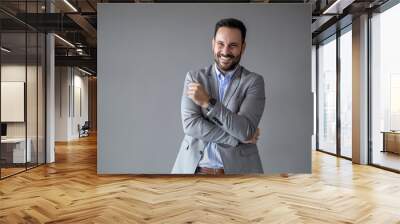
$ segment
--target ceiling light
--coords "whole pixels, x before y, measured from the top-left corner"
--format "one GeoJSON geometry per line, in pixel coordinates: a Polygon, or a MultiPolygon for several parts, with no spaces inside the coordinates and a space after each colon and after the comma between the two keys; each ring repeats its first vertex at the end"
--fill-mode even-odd
{"type": "Polygon", "coordinates": [[[74,45],[65,39],[60,36],[56,34],[53,35],[68,45],[74,48],[75,48],[75,45],[74,45]]]}
{"type": "Polygon", "coordinates": [[[324,11],[322,14],[340,14],[338,13],[337,12],[337,8],[334,8],[338,6],[339,2],[343,1],[341,0],[337,0],[332,4],[325,10],[324,11]],[[333,10],[334,12],[331,11],[333,10]]]}
{"type": "Polygon", "coordinates": [[[333,15],[342,14],[344,9],[345,9],[350,6],[353,2],[356,2],[356,0],[337,0],[331,4],[327,9],[326,8],[322,14],[326,15],[333,14],[333,15]]]}
{"type": "Polygon", "coordinates": [[[77,48],[76,51],[78,54],[79,55],[83,55],[83,49],[79,48],[77,48]]]}
{"type": "Polygon", "coordinates": [[[84,73],[90,76],[92,76],[92,74],[87,71],[82,69],[78,67],[78,71],[79,70],[84,73]]]}
{"type": "Polygon", "coordinates": [[[74,12],[78,12],[78,10],[69,2],[67,1],[69,0],[64,0],[64,1],[74,12]]]}
{"type": "Polygon", "coordinates": [[[7,53],[10,53],[12,51],[6,48],[2,47],[1,46],[1,51],[3,51],[7,53]]]}

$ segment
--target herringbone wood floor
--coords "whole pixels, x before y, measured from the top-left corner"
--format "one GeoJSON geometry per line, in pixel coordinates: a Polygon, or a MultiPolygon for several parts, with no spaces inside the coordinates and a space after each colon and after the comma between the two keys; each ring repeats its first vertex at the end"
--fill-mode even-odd
{"type": "Polygon", "coordinates": [[[372,167],[355,165],[348,161],[318,152],[313,152],[313,173],[309,175],[292,175],[287,179],[278,175],[270,176],[188,177],[164,176],[97,176],[96,171],[96,137],[90,137],[73,142],[56,145],[56,163],[40,167],[4,180],[0,181],[0,223],[180,223],[374,223],[400,223],[400,175],[372,167]]]}

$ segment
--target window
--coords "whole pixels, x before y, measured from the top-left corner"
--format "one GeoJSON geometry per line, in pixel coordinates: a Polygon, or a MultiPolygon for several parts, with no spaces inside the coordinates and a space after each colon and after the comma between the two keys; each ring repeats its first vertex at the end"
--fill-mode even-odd
{"type": "Polygon", "coordinates": [[[340,154],[345,157],[352,158],[352,37],[351,26],[350,26],[344,30],[340,37],[340,144],[341,142],[340,150],[340,154]]]}
{"type": "Polygon", "coordinates": [[[400,20],[400,3],[381,13],[374,14],[371,20],[371,91],[371,127],[372,153],[371,155],[373,164],[397,170],[400,170],[400,82],[400,65],[399,61],[400,43],[400,31],[397,26],[400,20]]]}
{"type": "Polygon", "coordinates": [[[332,153],[336,153],[336,83],[336,40],[336,36],[333,36],[324,43],[320,44],[318,50],[318,145],[318,149],[332,153]]]}

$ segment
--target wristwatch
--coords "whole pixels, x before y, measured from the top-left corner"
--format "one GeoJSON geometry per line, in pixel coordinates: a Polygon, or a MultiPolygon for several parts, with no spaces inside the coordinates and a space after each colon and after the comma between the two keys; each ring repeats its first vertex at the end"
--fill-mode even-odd
{"type": "Polygon", "coordinates": [[[207,111],[210,111],[215,105],[217,101],[216,99],[212,98],[210,98],[209,101],[208,108],[207,106],[207,111]]]}

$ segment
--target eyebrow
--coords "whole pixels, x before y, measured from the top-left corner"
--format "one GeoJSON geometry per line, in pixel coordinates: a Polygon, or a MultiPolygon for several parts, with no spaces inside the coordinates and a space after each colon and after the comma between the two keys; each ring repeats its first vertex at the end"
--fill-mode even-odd
{"type": "MultiPolygon", "coordinates": [[[[239,46],[239,43],[235,42],[231,43],[229,43],[228,46],[233,46],[234,47],[239,46]]],[[[224,42],[222,41],[217,41],[217,44],[224,44],[224,42]]]]}
{"type": "MultiPolygon", "coordinates": [[[[228,45],[239,45],[239,43],[237,42],[231,42],[233,43],[228,43],[228,45]]],[[[218,40],[215,42],[220,43],[225,43],[223,41],[219,40],[218,42],[218,40]]]]}

